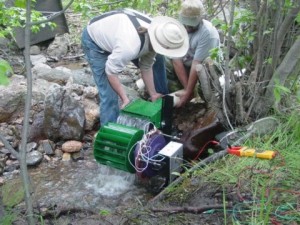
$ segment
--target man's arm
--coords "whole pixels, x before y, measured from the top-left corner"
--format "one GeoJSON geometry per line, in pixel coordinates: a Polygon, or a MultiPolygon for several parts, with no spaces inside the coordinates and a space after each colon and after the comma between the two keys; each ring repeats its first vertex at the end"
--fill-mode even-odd
{"type": "Polygon", "coordinates": [[[184,91],[179,97],[180,97],[180,101],[179,102],[176,106],[177,107],[181,107],[183,106],[189,101],[193,98],[194,94],[194,89],[196,85],[198,78],[196,69],[196,65],[200,63],[199,61],[195,60],[193,60],[192,65],[191,67],[187,85],[184,91]]]}
{"type": "Polygon", "coordinates": [[[121,99],[122,101],[121,109],[125,107],[130,101],[117,75],[113,74],[109,74],[111,75],[107,75],[108,80],[111,86],[121,99]]]}
{"type": "Polygon", "coordinates": [[[153,72],[152,67],[151,69],[145,70],[141,70],[141,75],[146,87],[151,99],[151,101],[154,101],[161,97],[162,97],[162,95],[156,92],[154,84],[153,76],[153,72]]]}
{"type": "Polygon", "coordinates": [[[182,59],[172,59],[172,61],[173,67],[178,78],[181,84],[183,85],[184,89],[187,87],[188,83],[188,75],[183,63],[182,59]]]}

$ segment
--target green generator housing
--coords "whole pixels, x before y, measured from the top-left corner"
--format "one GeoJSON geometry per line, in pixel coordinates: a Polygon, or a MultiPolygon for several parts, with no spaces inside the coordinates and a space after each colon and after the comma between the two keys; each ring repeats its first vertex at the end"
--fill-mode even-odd
{"type": "Polygon", "coordinates": [[[98,163],[113,167],[127,172],[134,173],[136,169],[131,165],[134,164],[134,146],[137,142],[141,140],[143,135],[143,131],[135,128],[122,125],[114,123],[109,123],[100,128],[96,135],[94,142],[94,157],[98,163]]]}
{"type": "Polygon", "coordinates": [[[162,98],[161,98],[153,102],[146,101],[142,99],[138,99],[134,101],[127,105],[124,109],[120,111],[120,115],[125,114],[134,117],[146,120],[153,123],[157,128],[161,128],[162,114],[162,98]]]}
{"type": "MultiPolygon", "coordinates": [[[[141,140],[144,134],[144,130],[142,128],[138,128],[121,123],[108,123],[101,127],[97,134],[96,134],[93,146],[94,150],[94,156],[97,162],[111,167],[132,173],[136,173],[134,166],[134,158],[135,144],[141,140]]],[[[139,99],[128,104],[125,108],[120,111],[120,116],[124,115],[127,120],[126,114],[131,118],[138,118],[144,120],[144,121],[153,123],[158,129],[161,128],[162,114],[162,106],[163,102],[161,98],[156,101],[152,102],[147,101],[139,99]]]]}

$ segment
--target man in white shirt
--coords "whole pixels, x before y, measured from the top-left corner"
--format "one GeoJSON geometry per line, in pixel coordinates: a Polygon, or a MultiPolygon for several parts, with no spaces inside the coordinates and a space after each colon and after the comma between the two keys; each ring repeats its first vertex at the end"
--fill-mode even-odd
{"type": "Polygon", "coordinates": [[[181,57],[185,55],[188,49],[188,39],[186,30],[178,21],[172,18],[164,16],[156,17],[152,19],[145,15],[134,10],[126,9],[108,12],[92,19],[84,30],[82,36],[82,45],[86,58],[90,65],[99,92],[100,102],[100,117],[101,125],[111,122],[115,122],[119,114],[118,96],[122,100],[121,108],[125,107],[129,102],[127,95],[121,84],[117,75],[120,74],[127,64],[138,59],[138,65],[141,71],[141,75],[150,96],[151,101],[155,101],[162,96],[155,88],[152,67],[155,61],[156,53],[170,57],[181,57]]]}

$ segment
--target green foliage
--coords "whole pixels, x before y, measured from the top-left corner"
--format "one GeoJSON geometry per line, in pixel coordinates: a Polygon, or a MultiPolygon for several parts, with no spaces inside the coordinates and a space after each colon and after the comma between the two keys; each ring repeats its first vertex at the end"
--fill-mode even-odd
{"type": "MultiPolygon", "coordinates": [[[[16,1],[14,6],[8,7],[6,7],[6,0],[0,0],[0,25],[2,29],[0,31],[0,37],[4,37],[9,36],[14,37],[14,29],[20,27],[25,27],[26,17],[26,8],[25,10],[26,1],[24,0],[18,0],[16,1]]],[[[32,10],[31,17],[31,22],[35,23],[36,22],[41,21],[46,19],[46,17],[42,15],[42,13],[38,11],[34,10],[32,10]]],[[[32,27],[32,31],[34,32],[38,32],[41,26],[42,27],[43,27],[47,25],[53,28],[56,26],[55,23],[51,22],[47,22],[40,25],[33,25],[32,27]]],[[[32,1],[33,6],[34,8],[34,2],[36,1],[32,1]]]]}
{"type": "Polygon", "coordinates": [[[274,96],[275,98],[276,103],[279,103],[283,95],[291,94],[291,91],[287,88],[279,83],[281,82],[277,80],[279,79],[275,80],[274,96]]]}
{"type": "Polygon", "coordinates": [[[231,213],[233,224],[269,224],[271,219],[275,217],[284,224],[291,224],[300,221],[300,214],[295,209],[298,199],[297,191],[300,187],[300,172],[299,168],[300,154],[300,130],[299,111],[296,110],[290,114],[278,115],[276,119],[280,122],[273,132],[262,136],[256,135],[249,139],[243,145],[248,146],[252,146],[257,149],[272,150],[277,152],[276,158],[269,160],[264,160],[256,158],[229,155],[213,163],[197,169],[189,176],[186,174],[181,175],[183,179],[181,183],[171,188],[167,186],[168,194],[171,199],[175,198],[177,202],[188,198],[190,193],[194,193],[193,185],[199,188],[205,184],[214,184],[237,195],[240,196],[246,196],[244,201],[240,202],[233,202],[233,210],[226,208],[226,198],[228,191],[223,191],[224,219],[228,221],[227,215],[231,213]],[[195,181],[198,180],[199,185],[191,184],[191,180],[195,181]]]}
{"type": "Polygon", "coordinates": [[[152,0],[154,1],[146,0],[131,0],[117,1],[113,0],[103,1],[97,1],[97,2],[90,0],[75,0],[71,8],[76,12],[80,12],[84,18],[91,18],[102,13],[112,10],[116,9],[125,8],[130,8],[149,14],[153,16],[160,15],[177,16],[178,10],[180,6],[181,2],[180,0],[176,0],[168,2],[166,2],[159,0],[152,0]]]}
{"type": "Polygon", "coordinates": [[[12,72],[13,74],[13,70],[8,62],[4,60],[0,59],[0,85],[8,85],[9,83],[8,75],[9,76],[12,72]]]}
{"type": "Polygon", "coordinates": [[[3,204],[8,207],[11,208],[23,201],[24,197],[24,191],[22,185],[21,185],[18,183],[5,183],[1,188],[1,193],[3,200],[3,204]]]}
{"type": "Polygon", "coordinates": [[[3,225],[12,225],[15,220],[17,219],[17,215],[12,212],[8,212],[10,211],[7,212],[6,211],[4,216],[0,218],[0,224],[3,225]]]}
{"type": "Polygon", "coordinates": [[[108,216],[112,213],[108,210],[100,210],[99,213],[99,215],[104,216],[108,216]]]}

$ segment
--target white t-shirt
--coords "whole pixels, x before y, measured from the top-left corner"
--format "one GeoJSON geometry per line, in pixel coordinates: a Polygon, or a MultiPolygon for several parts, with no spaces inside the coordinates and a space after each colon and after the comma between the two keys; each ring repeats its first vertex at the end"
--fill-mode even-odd
{"type": "MultiPolygon", "coordinates": [[[[106,17],[94,22],[87,26],[87,30],[92,40],[102,49],[106,51],[111,53],[108,57],[105,70],[107,74],[117,74],[121,72],[127,64],[129,64],[132,59],[140,58],[139,66],[141,70],[147,70],[151,68],[153,64],[156,53],[149,50],[149,42],[150,42],[148,34],[145,37],[145,42],[142,50],[140,52],[141,43],[140,38],[133,24],[127,15],[123,13],[118,13],[106,17]]],[[[148,28],[150,24],[144,21],[137,18],[139,23],[143,27],[148,28]]],[[[133,10],[126,9],[140,14],[145,17],[150,18],[145,15],[133,10]]]]}

